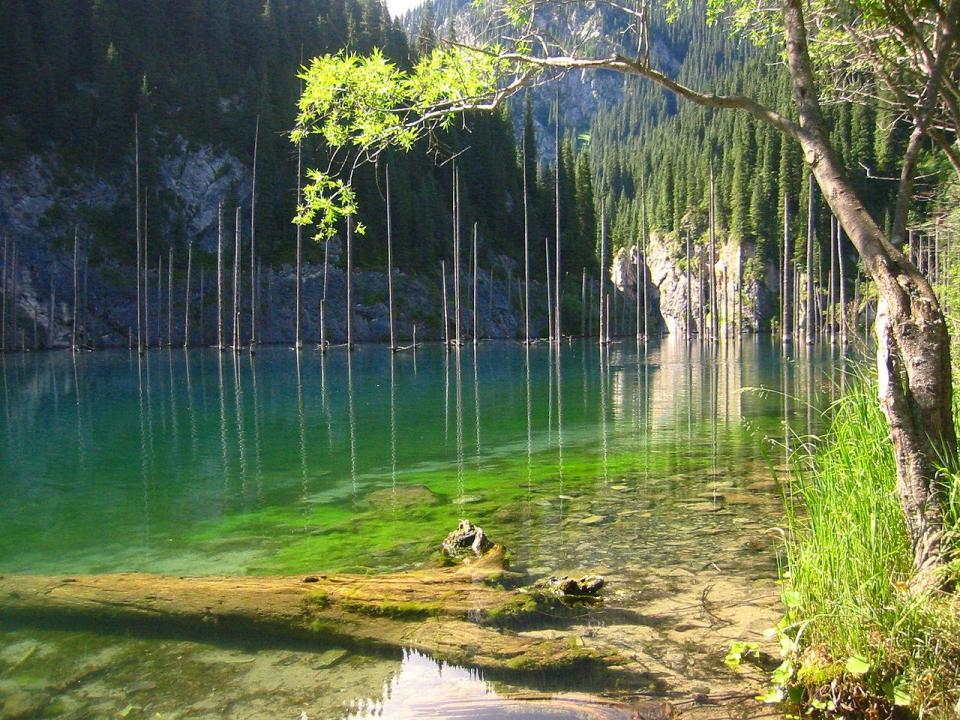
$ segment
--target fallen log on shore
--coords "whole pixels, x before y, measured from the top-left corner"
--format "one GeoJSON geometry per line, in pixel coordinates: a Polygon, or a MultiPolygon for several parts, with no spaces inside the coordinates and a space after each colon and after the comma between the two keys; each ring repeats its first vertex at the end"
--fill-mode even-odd
{"type": "Polygon", "coordinates": [[[610,649],[586,646],[576,638],[528,638],[495,626],[539,612],[534,596],[519,590],[505,590],[495,585],[507,574],[505,549],[497,544],[483,554],[458,565],[382,575],[319,575],[286,577],[180,577],[138,573],[60,576],[0,575],[0,619],[14,619],[23,622],[74,619],[106,626],[141,625],[157,629],[214,630],[225,633],[256,633],[275,638],[337,641],[372,647],[414,649],[444,661],[489,670],[548,671],[577,667],[601,669],[619,665],[623,659],[610,649]]]}

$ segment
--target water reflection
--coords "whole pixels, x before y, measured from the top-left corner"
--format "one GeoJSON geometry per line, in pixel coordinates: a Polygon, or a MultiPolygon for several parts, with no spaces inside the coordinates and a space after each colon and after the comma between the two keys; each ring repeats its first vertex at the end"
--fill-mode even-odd
{"type": "MultiPolygon", "coordinates": [[[[62,354],[0,357],[4,427],[0,437],[0,570],[167,570],[177,572],[244,572],[261,566],[283,542],[303,536],[286,517],[289,509],[303,517],[325,510],[314,522],[316,538],[348,532],[350,512],[370,523],[375,508],[364,499],[378,489],[424,485],[434,496],[429,522],[494,511],[482,503],[520,503],[516,518],[539,518],[562,531],[586,518],[576,516],[587,497],[629,475],[639,494],[680,474],[692,477],[691,464],[713,480],[757,457],[757,433],[781,438],[789,449],[793,437],[819,429],[818,409],[831,394],[831,373],[843,383],[847,360],[834,361],[830,348],[797,346],[794,359],[782,359],[780,345],[763,337],[704,345],[676,341],[552,347],[492,343],[449,351],[430,345],[411,355],[396,356],[380,347],[360,347],[357,352],[301,353],[265,348],[255,357],[206,350],[62,354]],[[238,527],[236,518],[254,517],[243,543],[213,538],[213,528],[238,527]],[[527,500],[497,483],[512,478],[527,500]],[[760,395],[746,390],[762,386],[772,392],[760,395]]],[[[386,548],[381,560],[363,562],[369,568],[403,566],[412,556],[386,548]]],[[[492,520],[519,544],[528,545],[526,523],[492,520]]],[[[542,566],[542,545],[534,542],[518,562],[542,566]]]]}

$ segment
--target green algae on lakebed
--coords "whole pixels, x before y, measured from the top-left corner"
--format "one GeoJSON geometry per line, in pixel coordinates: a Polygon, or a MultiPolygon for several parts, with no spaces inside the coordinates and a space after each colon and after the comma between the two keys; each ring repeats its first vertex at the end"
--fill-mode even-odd
{"type": "MultiPolygon", "coordinates": [[[[150,351],[142,358],[125,352],[0,358],[5,422],[0,437],[0,572],[63,573],[141,571],[183,575],[381,572],[436,562],[436,546],[461,517],[468,517],[509,548],[515,568],[532,576],[593,571],[609,578],[603,605],[563,619],[564,630],[625,647],[657,671],[656,687],[688,695],[703,688],[734,689],[711,631],[692,613],[709,587],[712,612],[731,613],[729,632],[761,633],[766,603],[776,603],[775,562],[765,530],[782,518],[768,463],[784,452],[763,440],[813,428],[817,417],[800,402],[818,403],[815,365],[832,362],[820,349],[784,362],[779,345],[761,338],[711,347],[668,340],[638,352],[630,342],[600,352],[588,342],[554,349],[493,342],[447,354],[437,346],[395,356],[379,346],[322,355],[262,347],[255,357],[206,351],[150,351]],[[763,385],[771,394],[745,391],[763,385]]],[[[367,718],[361,702],[383,703],[383,688],[399,682],[392,695],[437,708],[454,670],[446,667],[440,684],[428,659],[373,658],[351,650],[317,671],[317,649],[268,649],[255,642],[219,651],[202,642],[112,637],[83,630],[0,630],[0,641],[43,645],[15,674],[55,689],[64,667],[94,665],[101,676],[58,695],[67,712],[113,717],[132,705],[165,715],[273,717],[310,708],[310,717],[367,718]],[[100,663],[93,648],[119,647],[115,661],[100,663]]],[[[614,690],[590,679],[570,676],[562,689],[614,690]]],[[[430,608],[401,605],[383,612],[429,616],[430,608]]],[[[491,624],[512,625],[509,609],[491,624]]]]}

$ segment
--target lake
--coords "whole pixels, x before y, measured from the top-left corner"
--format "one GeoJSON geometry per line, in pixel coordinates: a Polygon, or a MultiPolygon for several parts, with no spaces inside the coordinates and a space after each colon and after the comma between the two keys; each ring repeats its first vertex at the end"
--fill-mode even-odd
{"type": "Polygon", "coordinates": [[[380,345],[321,353],[270,347],[236,356],[211,350],[0,355],[0,573],[92,573],[138,571],[183,575],[393,571],[435,561],[438,543],[464,517],[511,550],[513,568],[534,578],[560,573],[600,573],[608,580],[604,601],[562,628],[614,645],[644,668],[641,682],[612,688],[589,678],[486,677],[468,669],[444,666],[414,652],[389,653],[267,642],[251,637],[131,635],[109,628],[0,626],[0,700],[6,717],[448,718],[629,718],[639,704],[669,702],[696,717],[751,703],[754,677],[726,669],[722,660],[732,640],[760,640],[777,618],[776,554],[783,504],[779,484],[789,448],[818,428],[843,362],[830,347],[800,347],[786,360],[777,341],[763,336],[703,344],[668,338],[645,347],[629,341],[603,350],[585,340],[563,345],[559,352],[545,346],[493,341],[447,353],[439,344],[396,355],[380,345]]]}

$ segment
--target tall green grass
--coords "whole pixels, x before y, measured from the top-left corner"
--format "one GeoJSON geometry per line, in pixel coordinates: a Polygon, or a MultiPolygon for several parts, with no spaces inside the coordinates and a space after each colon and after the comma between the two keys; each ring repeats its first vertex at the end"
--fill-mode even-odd
{"type": "MultiPolygon", "coordinates": [[[[960,603],[954,595],[918,596],[907,588],[912,568],[911,549],[895,489],[895,465],[886,422],[877,401],[875,382],[860,377],[830,409],[829,431],[822,437],[809,439],[796,454],[787,500],[786,564],[783,572],[784,600],[791,609],[794,636],[798,637],[796,680],[809,686],[851,686],[875,699],[874,708],[907,703],[916,714],[928,717],[960,717],[960,603]]],[[[951,484],[951,506],[948,513],[948,538],[955,552],[960,548],[960,485],[955,473],[945,472],[945,480],[951,484]]],[[[817,691],[808,686],[808,699],[817,691]]]]}

